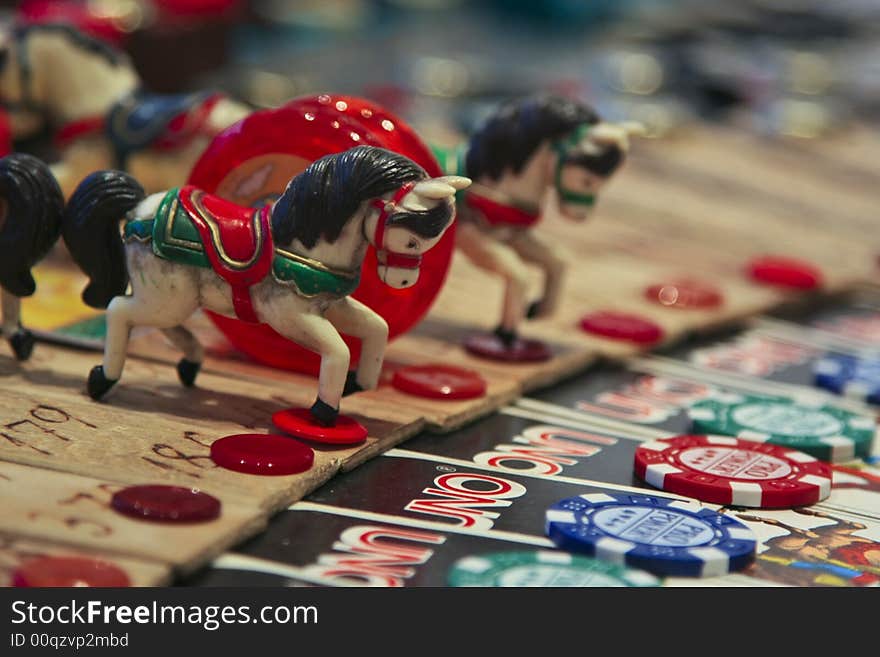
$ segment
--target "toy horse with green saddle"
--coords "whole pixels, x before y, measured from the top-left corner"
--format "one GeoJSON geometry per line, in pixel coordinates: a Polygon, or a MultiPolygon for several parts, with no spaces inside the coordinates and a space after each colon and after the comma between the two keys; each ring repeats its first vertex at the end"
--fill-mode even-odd
{"type": "Polygon", "coordinates": [[[437,244],[454,219],[454,193],[470,184],[467,178],[452,176],[430,179],[422,168],[405,157],[380,148],[364,146],[318,159],[292,180],[276,203],[255,209],[242,207],[190,186],[148,196],[131,176],[119,171],[100,171],[86,178],[75,191],[65,212],[62,235],[75,261],[91,279],[82,296],[87,305],[107,309],[107,335],[103,364],[91,370],[87,390],[93,399],[101,399],[122,376],[130,329],[135,326],[156,326],[185,354],[177,366],[182,384],[193,385],[204,355],[202,346],[182,323],[199,307],[247,322],[266,323],[283,336],[321,355],[318,396],[310,411],[315,421],[328,427],[335,423],[342,395],[377,386],[389,332],[385,321],[370,308],[350,297],[357,287],[367,246],[375,246],[379,279],[398,290],[416,284],[422,254],[437,244]],[[349,372],[349,351],[339,332],[361,339],[362,353],[356,372],[349,372]],[[124,220],[121,237],[118,222],[124,220]]]}

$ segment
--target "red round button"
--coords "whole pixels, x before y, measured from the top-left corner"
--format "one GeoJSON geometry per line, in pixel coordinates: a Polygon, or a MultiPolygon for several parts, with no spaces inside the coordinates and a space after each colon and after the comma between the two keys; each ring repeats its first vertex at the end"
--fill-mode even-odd
{"type": "Polygon", "coordinates": [[[581,317],[580,326],[585,332],[614,340],[625,341],[640,344],[653,344],[662,339],[664,333],[662,328],[653,322],[636,315],[609,311],[598,311],[581,317]]]}
{"type": "Polygon", "coordinates": [[[236,434],[221,438],[211,445],[211,458],[218,466],[238,472],[249,474],[273,476],[297,474],[309,470],[314,463],[314,453],[311,448],[289,437],[269,434],[236,434]]]}
{"type": "Polygon", "coordinates": [[[272,417],[273,424],[279,429],[295,437],[328,444],[356,444],[365,441],[368,435],[367,429],[357,421],[345,415],[339,415],[334,426],[324,426],[316,422],[308,409],[302,408],[295,408],[275,412],[272,417]]]}
{"type": "Polygon", "coordinates": [[[665,307],[677,309],[697,309],[704,310],[719,307],[723,301],[723,295],[719,290],[710,284],[693,280],[684,280],[670,283],[652,285],[645,289],[644,296],[649,300],[665,307]]]}
{"type": "Polygon", "coordinates": [[[797,290],[810,290],[818,288],[822,281],[822,274],[818,267],[802,260],[778,256],[762,256],[751,261],[747,267],[748,274],[754,280],[759,283],[797,290]]]}
{"type": "Polygon", "coordinates": [[[132,585],[126,572],[111,563],[96,558],[73,556],[47,556],[30,560],[23,563],[12,573],[12,586],[17,587],[127,587],[132,585]]]}
{"type": "Polygon", "coordinates": [[[392,380],[392,385],[397,389],[412,395],[435,399],[459,400],[477,398],[483,396],[486,391],[486,382],[477,372],[468,369],[438,364],[403,367],[395,371],[392,380]]]}
{"type": "Polygon", "coordinates": [[[506,362],[540,362],[548,360],[553,356],[549,347],[542,342],[535,340],[518,338],[509,346],[494,334],[488,333],[486,334],[475,334],[465,339],[464,344],[465,349],[471,354],[492,360],[506,362]]]}
{"type": "Polygon", "coordinates": [[[119,491],[112,496],[111,505],[118,513],[144,520],[174,523],[189,523],[209,521],[215,519],[220,515],[221,503],[217,498],[195,489],[166,485],[144,485],[128,487],[119,491]]]}

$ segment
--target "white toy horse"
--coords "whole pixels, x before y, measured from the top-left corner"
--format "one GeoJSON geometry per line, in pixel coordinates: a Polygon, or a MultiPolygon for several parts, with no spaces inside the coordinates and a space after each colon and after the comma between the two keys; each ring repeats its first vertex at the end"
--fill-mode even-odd
{"type": "Polygon", "coordinates": [[[322,356],[317,398],[311,409],[312,417],[322,425],[333,426],[343,394],[377,387],[388,336],[386,321],[368,307],[348,296],[357,288],[362,263],[369,243],[377,249],[379,278],[390,287],[404,289],[417,283],[421,255],[437,244],[454,219],[454,195],[471,181],[454,175],[430,180],[422,168],[405,157],[380,148],[364,146],[318,159],[291,181],[277,202],[254,211],[190,187],[147,196],[133,178],[119,171],[98,172],[85,179],[75,191],[65,212],[62,235],[75,261],[91,279],[82,297],[92,307],[107,307],[107,337],[103,364],[91,370],[87,392],[98,400],[121,378],[130,330],[135,326],[156,326],[185,353],[177,368],[183,385],[192,385],[203,358],[203,348],[182,323],[199,307],[246,321],[266,323],[280,334],[322,356]],[[362,352],[357,371],[349,373],[349,350],[338,332],[362,339],[362,352]],[[118,224],[124,216],[125,224],[121,239],[118,224]],[[131,293],[125,294],[130,279],[131,293]]]}
{"type": "Polygon", "coordinates": [[[506,286],[501,321],[495,333],[502,346],[511,349],[518,340],[517,331],[524,317],[542,317],[552,315],[558,306],[565,265],[553,246],[540,239],[533,229],[548,208],[574,220],[585,220],[595,202],[595,195],[623,161],[629,145],[628,135],[641,132],[641,125],[630,123],[617,124],[603,123],[591,108],[571,100],[541,95],[509,103],[496,112],[470,140],[461,162],[445,168],[464,172],[474,183],[463,196],[460,206],[457,245],[476,266],[502,276],[506,286]],[[544,274],[544,290],[540,299],[529,306],[527,298],[527,262],[536,265],[544,274]]]}
{"type": "Polygon", "coordinates": [[[151,192],[166,189],[185,180],[192,166],[214,135],[247,115],[251,109],[218,94],[158,95],[143,92],[139,78],[126,54],[65,24],[38,24],[17,27],[0,35],[0,100],[10,117],[14,140],[20,140],[49,129],[61,154],[61,162],[53,166],[53,171],[67,198],[79,181],[93,171],[111,168],[128,170],[151,192]]]}

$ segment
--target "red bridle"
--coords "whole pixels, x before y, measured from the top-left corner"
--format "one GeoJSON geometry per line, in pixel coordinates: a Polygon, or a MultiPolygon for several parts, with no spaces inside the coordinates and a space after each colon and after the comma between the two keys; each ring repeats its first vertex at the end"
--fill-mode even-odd
{"type": "Polygon", "coordinates": [[[406,269],[419,269],[422,259],[422,255],[413,255],[391,251],[385,248],[385,235],[389,220],[404,197],[412,191],[415,186],[415,182],[409,182],[401,186],[390,200],[376,199],[372,201],[372,206],[379,209],[380,213],[377,219],[373,242],[377,252],[384,255],[384,266],[406,269]]]}

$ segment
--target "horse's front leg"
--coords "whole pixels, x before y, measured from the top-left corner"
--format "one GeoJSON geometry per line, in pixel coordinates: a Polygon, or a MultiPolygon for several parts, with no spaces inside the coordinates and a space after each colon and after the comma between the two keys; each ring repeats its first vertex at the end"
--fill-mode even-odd
{"type": "Polygon", "coordinates": [[[33,334],[28,330],[21,327],[20,320],[21,299],[2,288],[0,292],[0,305],[2,305],[2,329],[17,359],[21,361],[27,360],[32,353],[35,341],[33,334]]]}
{"type": "Polygon", "coordinates": [[[388,324],[382,317],[364,304],[352,298],[344,298],[330,305],[325,316],[339,331],[360,339],[362,346],[360,359],[356,373],[348,373],[344,394],[373,389],[377,386],[383,363],[385,350],[388,340],[388,324]]]}
{"type": "Polygon", "coordinates": [[[510,243],[522,259],[539,267],[544,274],[544,290],[540,299],[529,306],[527,315],[532,318],[548,317],[555,313],[559,305],[561,298],[562,286],[566,269],[566,262],[558,256],[556,251],[530,232],[523,232],[510,243]]]}
{"type": "Polygon", "coordinates": [[[329,427],[335,424],[344,390],[350,359],[349,349],[331,322],[310,308],[304,307],[303,300],[295,297],[289,301],[284,301],[277,297],[272,301],[258,306],[260,317],[280,334],[303,347],[319,354],[321,359],[318,387],[318,397],[311,408],[311,412],[316,421],[329,427]]]}
{"type": "Polygon", "coordinates": [[[528,283],[528,268],[513,248],[489,235],[470,223],[463,223],[458,227],[456,237],[456,246],[461,249],[472,263],[483,269],[497,274],[503,278],[505,286],[501,323],[495,331],[499,338],[508,345],[515,343],[520,323],[526,314],[528,283]]]}

